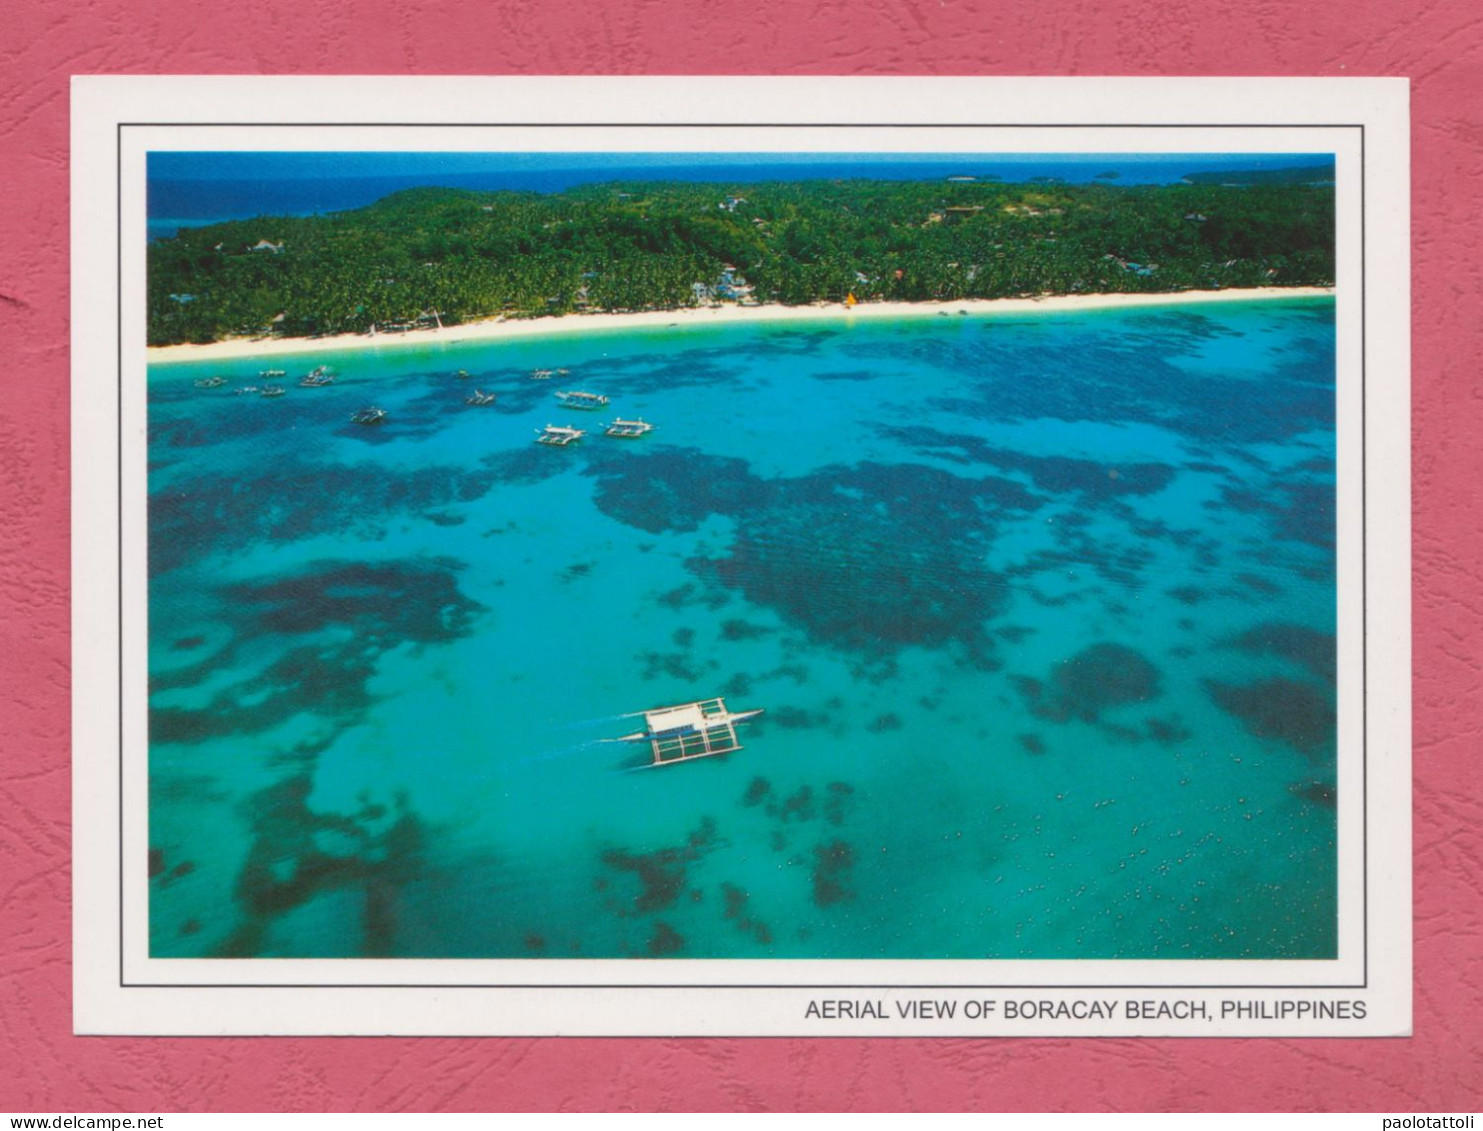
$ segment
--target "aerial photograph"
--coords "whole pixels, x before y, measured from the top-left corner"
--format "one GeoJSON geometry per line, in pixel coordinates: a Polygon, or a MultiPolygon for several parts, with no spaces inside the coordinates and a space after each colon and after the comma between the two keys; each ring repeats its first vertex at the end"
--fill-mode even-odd
{"type": "Polygon", "coordinates": [[[1337,955],[1335,162],[1332,154],[1212,153],[151,152],[147,164],[148,920],[151,958],[794,959],[1334,959],[1337,955]]]}

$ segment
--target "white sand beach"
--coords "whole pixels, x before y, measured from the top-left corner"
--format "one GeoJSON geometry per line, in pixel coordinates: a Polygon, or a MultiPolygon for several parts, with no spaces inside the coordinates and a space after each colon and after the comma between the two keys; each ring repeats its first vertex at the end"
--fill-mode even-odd
{"type": "Polygon", "coordinates": [[[216,361],[340,351],[365,348],[380,349],[474,341],[495,341],[529,336],[580,334],[603,330],[677,326],[698,326],[761,321],[852,320],[950,314],[999,314],[1289,298],[1333,295],[1333,287],[1273,287],[1161,293],[1122,293],[940,302],[871,302],[850,306],[840,303],[787,306],[776,304],[744,306],[734,305],[632,313],[599,313],[516,319],[494,318],[453,326],[396,333],[338,335],[316,339],[259,337],[148,348],[148,363],[216,361]]]}

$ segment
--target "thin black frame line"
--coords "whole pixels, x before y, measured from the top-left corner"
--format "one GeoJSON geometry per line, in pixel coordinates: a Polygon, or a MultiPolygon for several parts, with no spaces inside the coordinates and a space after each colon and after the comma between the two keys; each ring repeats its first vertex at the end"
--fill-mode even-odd
{"type": "Polygon", "coordinates": [[[669,129],[677,128],[732,129],[785,129],[789,128],[866,129],[1158,129],[1363,129],[1365,124],[1357,122],[1313,123],[1101,123],[1028,123],[854,122],[680,122],[646,123],[600,121],[588,122],[439,122],[417,121],[359,122],[212,122],[132,121],[119,123],[120,127],[161,128],[376,128],[529,128],[542,129],[595,128],[669,129]]]}
{"type": "Polygon", "coordinates": [[[1362,826],[1362,961],[1364,985],[1368,987],[1368,864],[1370,848],[1367,833],[1368,807],[1368,656],[1367,487],[1367,361],[1368,353],[1366,331],[1367,293],[1367,275],[1365,231],[1366,175],[1365,126],[1360,125],[1360,209],[1361,227],[1360,252],[1360,433],[1361,439],[1360,458],[1361,526],[1360,550],[1361,616],[1361,773],[1360,782],[1362,826]]]}
{"type": "Polygon", "coordinates": [[[117,653],[118,735],[119,751],[118,768],[118,852],[119,862],[118,895],[119,980],[121,988],[125,983],[125,876],[124,827],[125,823],[124,766],[125,761],[124,612],[123,436],[122,429],[123,379],[123,347],[122,336],[123,314],[122,181],[122,152],[123,124],[118,124],[115,131],[115,154],[116,290],[115,301],[118,378],[116,393],[116,499],[118,540],[117,551],[118,575],[117,579],[118,623],[117,653]]]}
{"type": "Polygon", "coordinates": [[[1362,980],[1359,984],[1309,985],[1269,984],[1232,986],[1216,985],[1132,985],[956,986],[903,984],[871,985],[670,984],[636,983],[604,984],[520,984],[210,983],[137,983],[125,981],[124,939],[123,792],[123,623],[122,420],[123,370],[122,327],[122,132],[124,128],[237,127],[385,128],[389,127],[510,128],[582,128],[620,126],[641,128],[943,128],[943,123],[428,123],[227,123],[121,122],[116,124],[116,206],[118,395],[119,624],[119,988],[203,988],[226,989],[292,988],[357,989],[832,989],[1138,989],[1157,990],[1368,989],[1368,823],[1367,800],[1368,657],[1366,444],[1364,395],[1366,390],[1365,285],[1366,216],[1365,183],[1365,123],[1236,124],[1230,123],[1077,124],[1071,123],[1025,124],[948,123],[946,128],[1213,129],[1356,129],[1360,130],[1361,512],[1361,746],[1362,980]]]}
{"type": "MultiPolygon", "coordinates": [[[[445,989],[502,990],[513,989],[546,990],[618,989],[697,990],[713,989],[730,990],[954,990],[963,991],[994,990],[1012,992],[1024,990],[1061,990],[1094,992],[1102,990],[1200,990],[1237,992],[1268,990],[1324,991],[1368,988],[1359,983],[1319,984],[1204,985],[1174,984],[1166,985],[1096,984],[1078,985],[894,983],[803,984],[705,983],[287,983],[217,983],[172,982],[168,983],[128,983],[125,988],[205,989],[445,989]]],[[[790,961],[785,958],[762,961],[790,961]]]]}

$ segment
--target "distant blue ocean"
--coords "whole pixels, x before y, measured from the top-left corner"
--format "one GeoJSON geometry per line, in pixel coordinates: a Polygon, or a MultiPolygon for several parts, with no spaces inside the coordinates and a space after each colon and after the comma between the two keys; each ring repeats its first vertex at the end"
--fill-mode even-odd
{"type": "Polygon", "coordinates": [[[1016,183],[1051,177],[1069,183],[1172,184],[1191,173],[1332,165],[1331,155],[1083,155],[1026,159],[971,154],[888,161],[877,155],[843,155],[840,160],[781,161],[776,154],[758,154],[747,160],[688,163],[666,155],[638,165],[634,154],[534,155],[456,155],[245,153],[154,153],[149,156],[148,219],[150,238],[165,238],[186,227],[265,215],[308,215],[363,207],[397,191],[428,185],[490,191],[559,192],[578,185],[623,180],[657,179],[738,185],[775,180],[870,178],[900,180],[939,180],[958,175],[1016,183]]]}
{"type": "Polygon", "coordinates": [[[281,398],[245,393],[267,361],[153,366],[149,374],[150,936],[155,957],[1332,958],[1336,952],[1334,303],[1326,298],[1117,310],[663,328],[456,345],[387,347],[273,360],[290,374],[281,398]],[[742,728],[743,751],[687,765],[638,770],[626,713],[715,695],[767,714],[742,728]],[[555,387],[594,390],[657,427],[641,440],[613,440],[553,397],[555,387]],[[531,442],[548,422],[590,428],[576,446],[552,449],[531,442]],[[296,379],[325,361],[340,373],[335,385],[303,389],[296,379]],[[350,423],[372,403],[389,412],[377,428],[350,423]],[[491,407],[466,404],[473,388],[498,394],[491,407]]]}

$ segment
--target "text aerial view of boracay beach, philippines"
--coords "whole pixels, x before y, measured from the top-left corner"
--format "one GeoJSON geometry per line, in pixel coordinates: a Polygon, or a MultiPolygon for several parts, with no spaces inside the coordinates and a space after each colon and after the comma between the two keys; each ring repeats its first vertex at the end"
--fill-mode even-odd
{"type": "Polygon", "coordinates": [[[152,152],[148,159],[148,923],[152,958],[797,959],[1334,959],[1337,953],[1335,164],[1331,154],[346,153],[152,152]]]}

